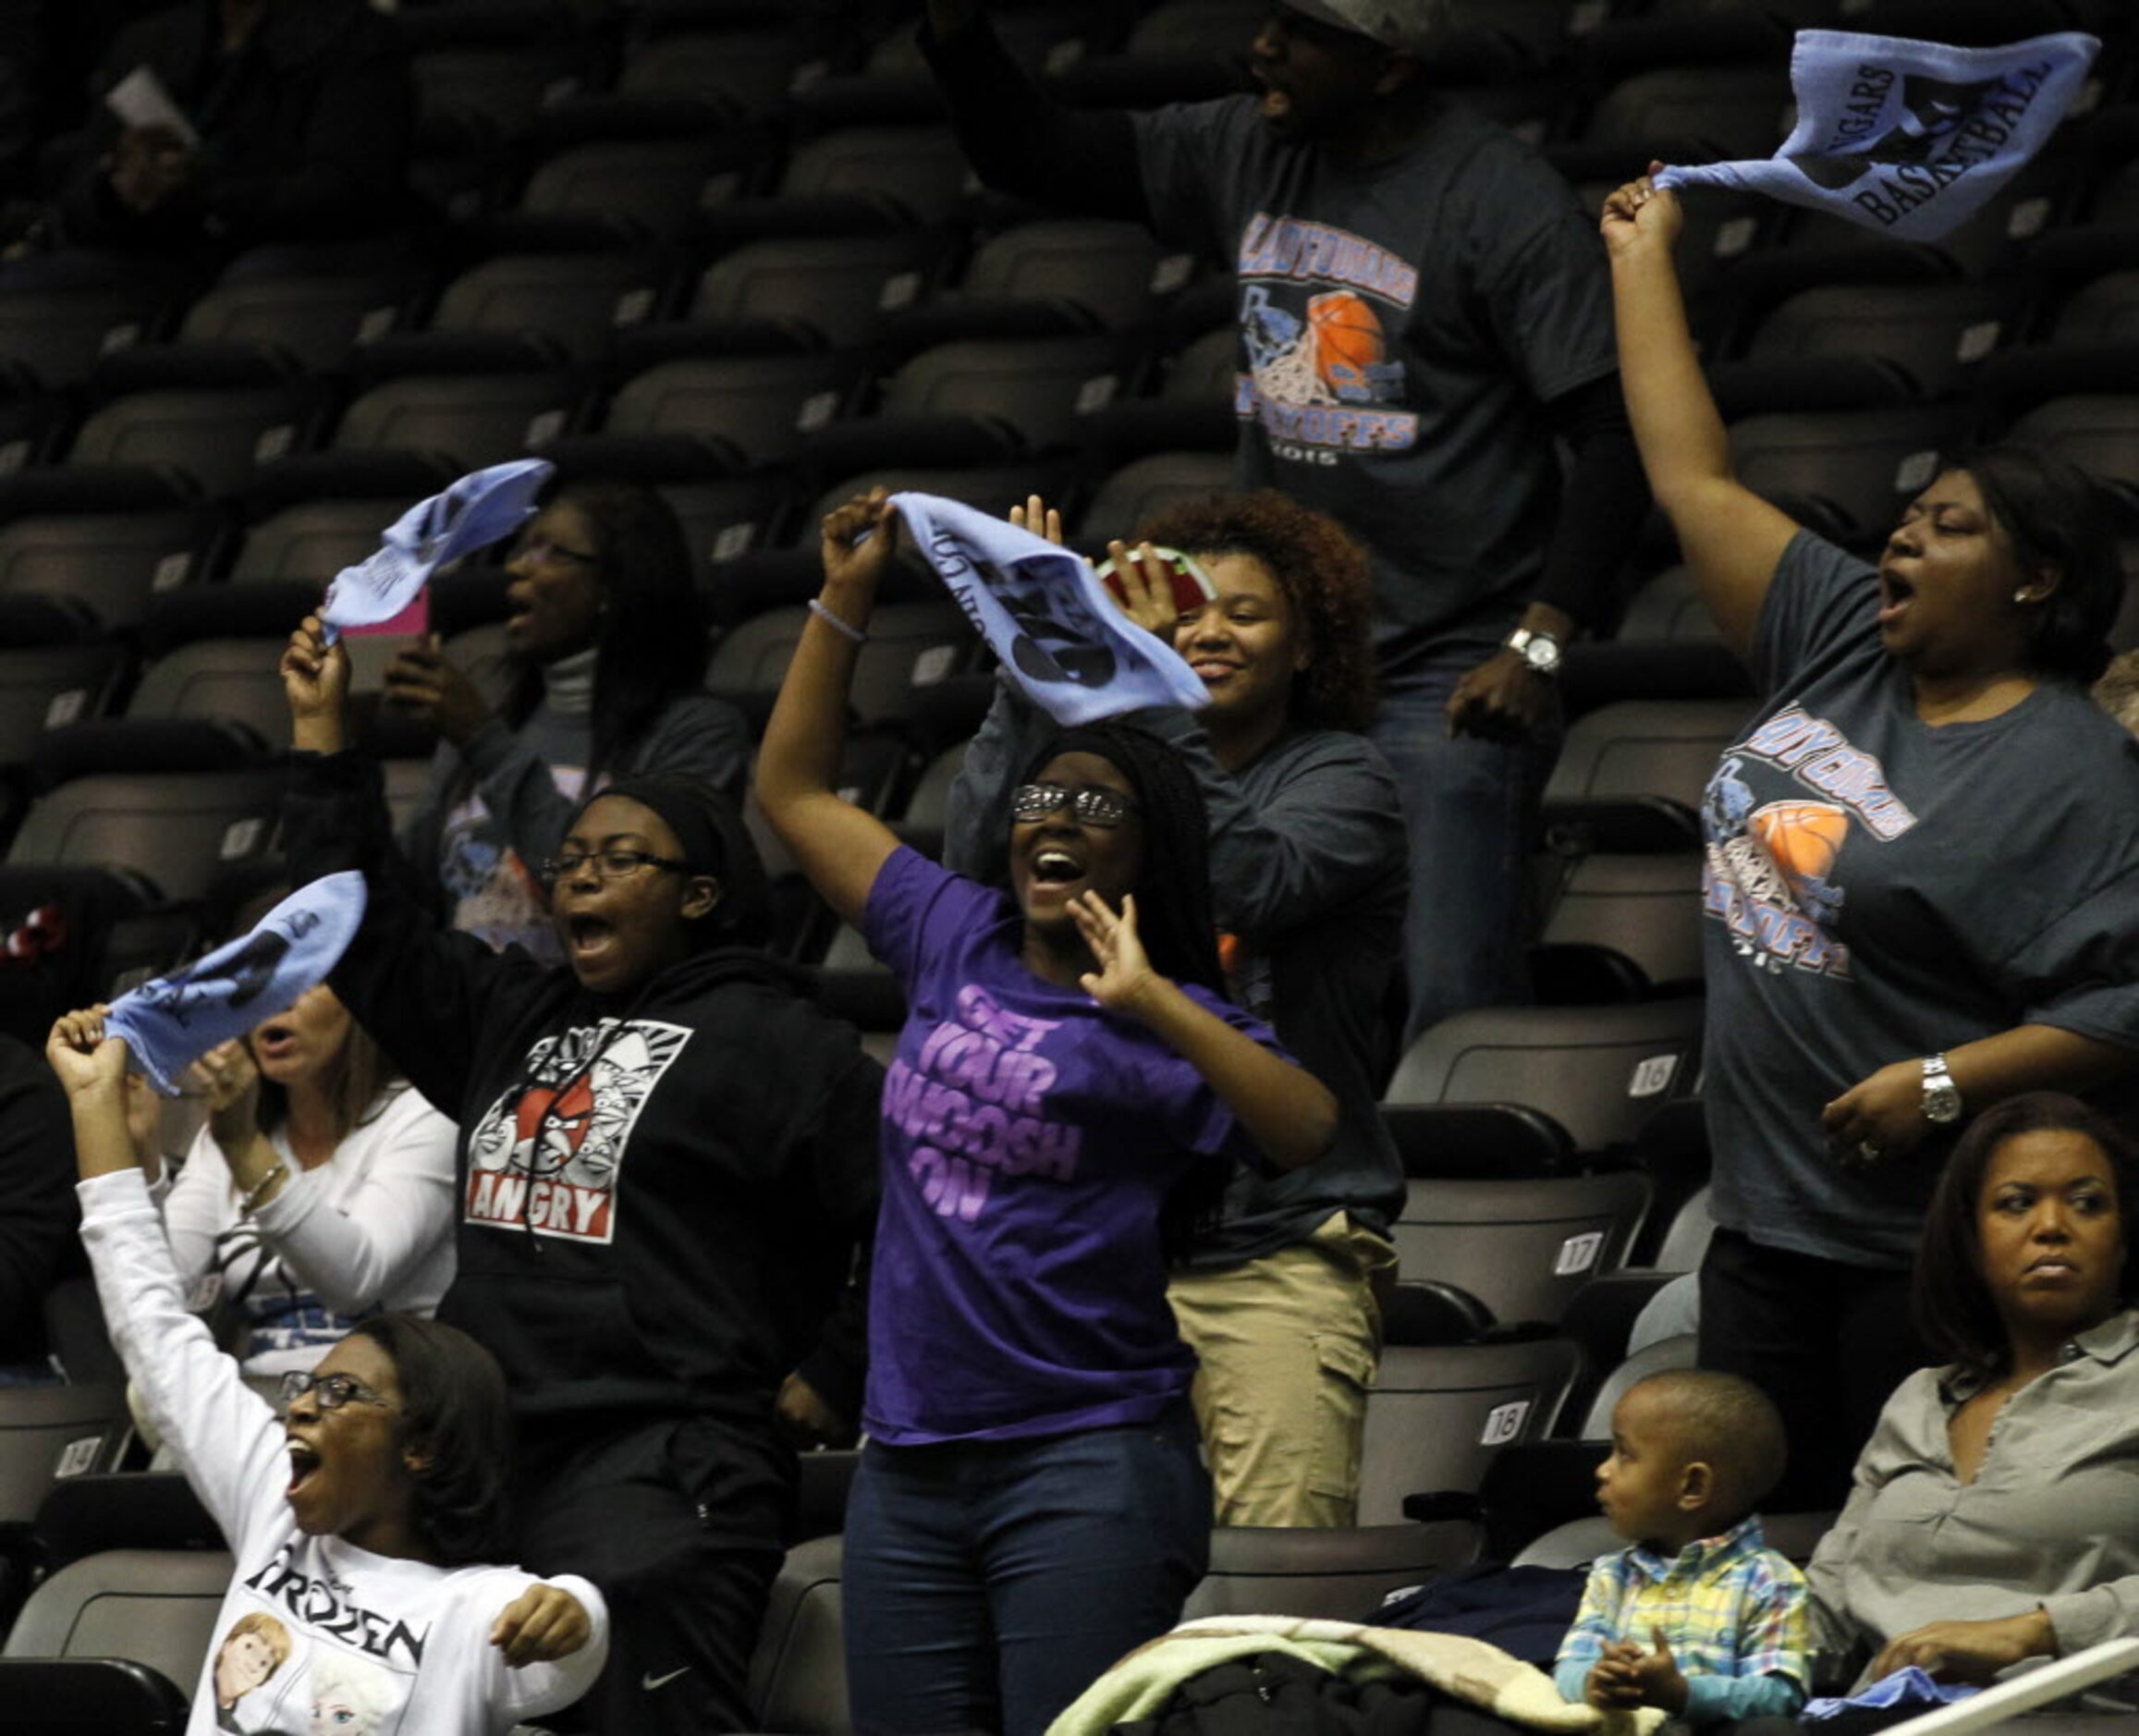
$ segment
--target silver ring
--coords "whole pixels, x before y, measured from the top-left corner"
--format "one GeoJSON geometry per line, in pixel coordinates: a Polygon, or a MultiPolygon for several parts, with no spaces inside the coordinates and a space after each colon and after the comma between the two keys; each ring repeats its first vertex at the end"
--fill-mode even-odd
{"type": "Polygon", "coordinates": [[[1866,1163],[1876,1163],[1880,1159],[1883,1154],[1880,1146],[1870,1141],[1859,1142],[1857,1152],[1860,1160],[1866,1163]]]}

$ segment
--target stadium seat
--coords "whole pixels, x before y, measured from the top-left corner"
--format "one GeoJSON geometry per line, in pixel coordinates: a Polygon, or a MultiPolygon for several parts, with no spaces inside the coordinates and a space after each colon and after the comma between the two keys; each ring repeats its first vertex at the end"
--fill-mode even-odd
{"type": "Polygon", "coordinates": [[[678,95],[719,102],[741,115],[769,116],[792,89],[823,77],[831,64],[817,32],[791,28],[664,33],[629,49],[618,72],[615,89],[625,96],[678,95]]]}
{"type": "Polygon", "coordinates": [[[2035,407],[2015,420],[2008,431],[2008,438],[2044,446],[2125,491],[2127,499],[2139,506],[2139,393],[2115,394],[2091,393],[2056,397],[2035,407]]]}
{"type": "Polygon", "coordinates": [[[1346,1528],[1219,1526],[1212,1532],[1209,1571],[1186,1600],[1182,1620],[1233,1615],[1281,1615],[1311,1620],[1366,1621],[1386,1595],[1474,1561],[1478,1538],[1476,1528],[1465,1522],[1363,1524],[1346,1528]]]}
{"type": "Polygon", "coordinates": [[[685,235],[701,214],[733,201],[748,183],[751,168],[747,143],[727,134],[585,139],[558,147],[533,167],[512,211],[501,219],[508,235],[519,226],[556,234],[674,242],[685,235]]]}
{"type": "Polygon", "coordinates": [[[416,496],[332,498],[302,501],[274,510],[246,531],[226,575],[231,584],[302,582],[324,585],[345,567],[361,562],[379,546],[382,534],[417,498],[416,496]]]}
{"type": "Polygon", "coordinates": [[[1554,1338],[1423,1346],[1394,1342],[1385,1344],[1368,1400],[1363,1444],[1358,1523],[1386,1525],[1402,1520],[1405,1497],[1421,1492],[1475,1492],[1495,1454],[1503,1447],[1544,1435],[1553,1426],[1578,1369],[1579,1352],[1571,1341],[1554,1338]]]}
{"type": "Polygon", "coordinates": [[[863,370],[854,358],[841,354],[680,359],[659,362],[624,382],[609,407],[602,428],[610,434],[688,434],[701,439],[725,443],[739,464],[776,464],[792,460],[847,409],[859,386],[863,370]]]}
{"type": "Polygon", "coordinates": [[[1118,397],[1129,386],[1134,348],[1110,334],[1034,339],[969,339],[937,345],[907,361],[886,382],[875,415],[848,420],[813,443],[813,454],[829,475],[899,463],[952,466],[995,464],[1074,446],[1089,430],[1088,417],[1118,397]]]}
{"type": "Polygon", "coordinates": [[[1730,425],[1730,454],[1739,478],[1746,486],[1816,529],[1845,539],[1883,537],[1909,499],[1936,478],[1941,453],[1958,444],[1972,419],[1967,410],[1931,406],[1800,414],[1781,413],[1749,416],[1730,425]]]}
{"type": "Polygon", "coordinates": [[[1699,809],[1721,752],[1742,732],[1752,709],[1743,700],[1629,701],[1601,706],[1570,726],[1562,753],[1546,789],[1545,815],[1547,827],[1583,828],[1605,850],[1690,849],[1697,842],[1699,809]]]}
{"type": "Polygon", "coordinates": [[[923,769],[895,827],[902,840],[931,858],[940,860],[948,797],[963,761],[967,745],[961,740],[939,752],[923,769]]]}
{"type": "Polygon", "coordinates": [[[269,748],[284,746],[288,729],[288,711],[277,665],[278,641],[253,638],[197,640],[172,650],[149,665],[125,707],[126,719],[153,723],[211,718],[239,723],[269,748]]]}
{"type": "Polygon", "coordinates": [[[1726,417],[1764,410],[1825,410],[1877,407],[1948,396],[1966,389],[1977,367],[2014,336],[2029,299],[2024,287],[2011,282],[1999,285],[1834,285],[1802,291],[1764,318],[1741,360],[1711,369],[1711,384],[1726,417]]]}
{"type": "Polygon", "coordinates": [[[1432,1169],[1407,1183],[1405,1204],[1390,1231],[1404,1277],[1454,1285],[1476,1299],[1498,1323],[1558,1322],[1571,1298],[1592,1277],[1620,1265],[1640,1230],[1653,1194],[1649,1178],[1638,1169],[1503,1180],[1456,1180],[1432,1169]]]}
{"type": "Polygon", "coordinates": [[[1383,1099],[1386,1104],[1513,1104],[1535,1110],[1565,1129],[1579,1152],[1598,1153],[1633,1145],[1649,1116],[1673,1093],[1690,1090],[1697,1070],[1704,1007],[1696,996],[1624,1005],[1580,1008],[1497,1008],[1472,1009],[1442,1021],[1415,1039],[1400,1061],[1383,1099]]]}
{"type": "Polygon", "coordinates": [[[833,238],[806,237],[750,242],[721,256],[700,278],[687,317],[691,324],[732,329],[746,322],[769,323],[799,340],[836,346],[861,343],[876,333],[889,317],[924,300],[940,279],[947,262],[951,239],[942,230],[911,229],[876,235],[833,238]]]}
{"type": "Polygon", "coordinates": [[[232,1557],[221,1550],[112,1549],[73,1562],[41,1583],[19,1614],[0,1654],[0,1692],[33,1697],[41,1674],[27,1659],[120,1659],[152,1669],[182,1695],[189,1694],[209,1650],[215,1620],[233,1571],[232,1557]]]}
{"type": "Polygon", "coordinates": [[[1078,523],[1076,544],[1095,556],[1108,539],[1129,537],[1140,524],[1177,504],[1228,490],[1234,484],[1232,458],[1215,452],[1162,452],[1134,459],[1102,480],[1078,523]]]}
{"type": "Polygon", "coordinates": [[[126,664],[122,654],[115,644],[88,645],[0,652],[0,764],[27,764],[44,732],[103,715],[126,664]]]}
{"type": "Polygon", "coordinates": [[[313,276],[251,276],[213,286],[187,310],[177,340],[189,345],[250,347],[284,356],[309,371],[329,370],[341,366],[358,347],[401,328],[422,287],[418,273],[383,270],[313,276]]]}
{"type": "Polygon", "coordinates": [[[844,127],[810,140],[794,150],[773,196],[741,200],[703,213],[701,228],[708,240],[728,244],[776,236],[855,234],[947,224],[961,215],[970,167],[954,136],[945,126],[844,127]]]}
{"type": "Polygon", "coordinates": [[[114,1470],[132,1428],[123,1388],[114,1384],[0,1388],[0,1525],[29,1524],[57,1480],[114,1470]]]}
{"type": "Polygon", "coordinates": [[[1632,976],[1642,992],[1681,992],[1698,986],[1704,971],[1700,871],[1691,858],[1676,854],[1594,854],[1579,859],[1568,872],[1529,958],[1540,999],[1565,1001],[1565,993],[1547,993],[1555,984],[1598,980],[1592,967],[1595,954],[1610,954],[1632,976]]]}
{"type": "Polygon", "coordinates": [[[1118,399],[1093,417],[1093,431],[1101,447],[1118,461],[1147,454],[1181,450],[1231,457],[1240,423],[1233,406],[1238,366],[1238,334],[1231,322],[1199,335],[1160,363],[1163,377],[1155,393],[1118,399]]]}
{"type": "MultiPolygon", "coordinates": [[[[976,642],[972,629],[957,605],[945,601],[880,606],[871,620],[869,641],[860,654],[849,698],[851,712],[863,726],[899,722],[912,715],[914,690],[937,684],[970,664],[976,642]]],[[[743,622],[716,646],[706,684],[759,718],[768,712],[809,616],[803,608],[768,610],[743,622]]]]}
{"type": "Polygon", "coordinates": [[[419,374],[385,380],[361,394],[344,411],[331,443],[336,453],[393,451],[441,456],[458,472],[520,457],[568,429],[581,393],[577,376],[561,371],[475,374],[419,374]]]}
{"type": "Polygon", "coordinates": [[[39,385],[51,388],[85,383],[102,358],[152,337],[163,314],[165,292],[153,284],[105,282],[0,290],[0,361],[24,369],[39,385]]]}
{"type": "Polygon", "coordinates": [[[306,447],[317,411],[317,391],[306,383],[224,388],[151,390],[124,394],[92,410],[76,434],[67,460],[71,464],[116,464],[167,467],[185,474],[207,495],[229,495],[246,486],[257,469],[306,447]]]}
{"type": "Polygon", "coordinates": [[[1652,576],[1638,587],[1621,619],[1616,638],[1621,643],[1718,643],[1719,634],[1712,614],[1700,596],[1687,568],[1680,563],[1652,576]]]}
{"type": "Polygon", "coordinates": [[[87,605],[108,630],[137,626],[152,596],[194,581],[202,575],[217,541],[214,517],[195,507],[136,512],[31,514],[12,519],[0,528],[0,594],[31,593],[71,597],[87,605]]]}
{"type": "MultiPolygon", "coordinates": [[[[1600,1515],[1570,1522],[1537,1537],[1513,1557],[1510,1565],[1581,1568],[1598,1558],[1624,1547],[1624,1542],[1600,1515]]],[[[1763,1514],[1763,1526],[1770,1546],[1801,1564],[1808,1559],[1819,1540],[1831,1528],[1837,1515],[1830,1511],[1803,1514],[1763,1514]]]]}
{"type": "Polygon", "coordinates": [[[232,868],[258,862],[268,854],[286,778],[278,768],[255,771],[139,776],[113,773],[78,778],[33,802],[6,854],[8,865],[120,868],[146,877],[167,899],[204,899],[219,875],[232,868]]]}
{"type": "Polygon", "coordinates": [[[832,1534],[805,1541],[789,1549],[773,1584],[764,1619],[748,1669],[745,1693],[757,1716],[756,1729],[787,1736],[847,1736],[852,1727],[848,1708],[839,1589],[841,1560],[840,1538],[832,1534]]]}
{"type": "Polygon", "coordinates": [[[953,324],[973,320],[986,310],[1046,303],[1056,309],[1062,330],[1119,330],[1150,318],[1159,299],[1181,289],[1194,271],[1195,256],[1167,251],[1142,224],[1090,219],[1046,219],[1021,225],[991,237],[978,248],[956,290],[934,307],[953,324]]]}
{"type": "Polygon", "coordinates": [[[444,289],[428,325],[430,330],[468,334],[539,334],[577,362],[592,362],[604,352],[615,332],[642,324],[658,311],[663,269],[652,255],[625,252],[510,254],[488,259],[455,277],[444,289]]]}
{"type": "Polygon", "coordinates": [[[188,1722],[189,1705],[184,1691],[159,1671],[130,1660],[101,1657],[31,1659],[0,1657],[0,1693],[9,1706],[8,1728],[13,1736],[77,1736],[91,1730],[101,1736],[175,1736],[188,1722]]]}
{"type": "Polygon", "coordinates": [[[1785,116],[1791,95],[1787,76],[1769,67],[1672,67],[1637,73],[1612,86],[1596,104],[1575,143],[1548,148],[1547,155],[1571,179],[1622,181],[1644,173],[1652,158],[1676,164],[1767,157],[1787,134],[1785,116]]]}
{"type": "MultiPolygon", "coordinates": [[[[579,94],[588,85],[589,59],[584,45],[568,41],[539,41],[510,43],[440,47],[418,52],[410,59],[420,108],[427,126],[445,116],[468,121],[507,140],[528,133],[544,109],[579,94]]],[[[432,8],[411,8],[412,16],[432,8]]]]}

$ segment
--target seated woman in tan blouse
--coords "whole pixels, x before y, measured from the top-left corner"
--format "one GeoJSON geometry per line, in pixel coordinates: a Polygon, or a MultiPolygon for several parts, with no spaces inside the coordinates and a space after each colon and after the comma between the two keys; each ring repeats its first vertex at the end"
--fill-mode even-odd
{"type": "Polygon", "coordinates": [[[1949,1162],[1929,1211],[1913,1287],[1918,1332],[1951,1362],[1908,1377],[1893,1394],[1855,1468],[1852,1496],[1807,1569],[1821,1681],[1864,1682],[1913,1664],[1945,1681],[1983,1682],[2027,1657],[2061,1655],[2139,1632],[2139,1312],[2129,1306],[2127,1212],[2131,1205],[2132,1148],[2114,1125],[2072,1097],[2041,1092],[2007,1100],[1977,1117],[1949,1162]]]}

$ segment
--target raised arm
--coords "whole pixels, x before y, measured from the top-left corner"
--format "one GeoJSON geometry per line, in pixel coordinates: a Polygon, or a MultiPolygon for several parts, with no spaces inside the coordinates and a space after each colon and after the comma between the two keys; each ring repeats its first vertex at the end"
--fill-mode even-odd
{"type": "Polygon", "coordinates": [[[1611,263],[1621,382],[1628,412],[1652,491],[1672,525],[1704,600],[1734,653],[1746,655],[1774,568],[1800,526],[1743,485],[1731,470],[1725,427],[1701,369],[1670,254],[1683,222],[1678,197],[1644,178],[1619,188],[1605,202],[1602,227],[1611,263]]]}
{"type": "Polygon", "coordinates": [[[285,838],[293,878],[300,884],[339,870],[358,869],[367,876],[368,902],[361,929],[328,980],[346,1006],[422,1094],[450,1116],[460,1111],[477,1043],[500,1021],[514,1019],[550,972],[516,949],[498,955],[471,936],[442,931],[412,899],[391,837],[375,764],[344,751],[348,663],[342,646],[325,646],[317,617],[308,617],[293,634],[280,662],[297,752],[284,814],[285,838]]]}
{"type": "Polygon", "coordinates": [[[1118,914],[1096,894],[1086,892],[1070,905],[1078,927],[1100,969],[1082,977],[1082,985],[1103,1008],[1143,1023],[1192,1064],[1232,1112],[1244,1131],[1274,1166],[1289,1170],[1314,1162],[1326,1152],[1337,1131],[1338,1113],[1335,1096],[1314,1076],[1200,1005],[1152,967],[1137,935],[1134,895],[1128,896],[1118,914]]]}
{"type": "Polygon", "coordinates": [[[1082,214],[1147,222],[1150,218],[1131,121],[1125,111],[1072,109],[1052,99],[1006,52],[976,0],[931,0],[922,43],[950,108],[954,128],[978,176],[992,188],[1082,214]]]}
{"type": "Polygon", "coordinates": [[[766,727],[757,764],[754,794],[767,819],[813,886],[844,921],[859,928],[876,875],[900,843],[888,825],[837,795],[837,787],[845,739],[848,695],[879,586],[894,550],[898,522],[882,489],[828,513],[823,526],[824,586],[797,647],[766,727]]]}
{"type": "Polygon", "coordinates": [[[125,1094],[126,1044],[104,1033],[104,1007],[62,1016],[51,1032],[45,1054],[67,1095],[73,1131],[83,1216],[82,1230],[111,1336],[148,1412],[179,1461],[189,1483],[234,1548],[241,1551],[251,1522],[263,1508],[277,1505],[283,1475],[281,1430],[270,1407],[244,1386],[234,1361],[217,1350],[205,1325],[186,1310],[178,1278],[127,1125],[125,1094]]]}

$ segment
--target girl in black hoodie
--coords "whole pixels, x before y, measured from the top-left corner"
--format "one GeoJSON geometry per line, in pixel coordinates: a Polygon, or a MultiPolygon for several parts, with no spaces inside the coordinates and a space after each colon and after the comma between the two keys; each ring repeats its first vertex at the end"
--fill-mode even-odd
{"type": "Polygon", "coordinates": [[[330,981],[344,1001],[425,1096],[460,1122],[456,1280],[438,1310],[495,1353],[508,1375],[520,1435],[521,1559],[536,1572],[568,1564],[601,1587],[613,1611],[612,1659],[591,1700],[602,1730],[703,1732],[750,1727],[743,1678],[780,1549],[794,1463],[775,1431],[775,1394],[790,1370],[834,1408],[857,1409],[862,1361],[859,1288],[842,1286],[874,1224],[880,1071],[851,1032],[801,999],[798,975],[762,951],[765,876],[733,804],[697,780],[657,774],[612,785],[581,805],[545,874],[566,968],[437,929],[400,890],[375,766],[343,751],[348,659],[308,617],[281,660],[298,756],[285,827],[299,880],[354,866],[366,872],[371,898],[361,930],[330,981]]]}

